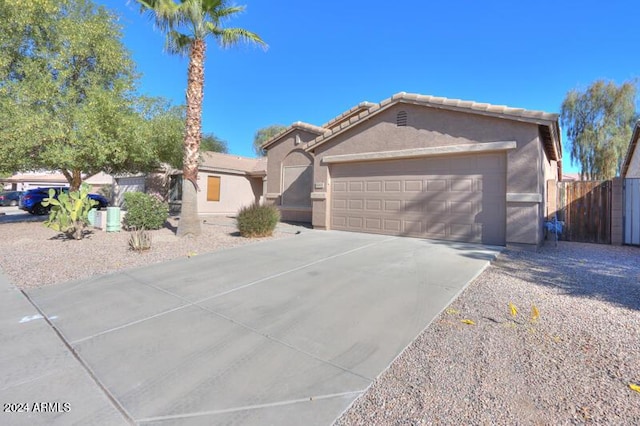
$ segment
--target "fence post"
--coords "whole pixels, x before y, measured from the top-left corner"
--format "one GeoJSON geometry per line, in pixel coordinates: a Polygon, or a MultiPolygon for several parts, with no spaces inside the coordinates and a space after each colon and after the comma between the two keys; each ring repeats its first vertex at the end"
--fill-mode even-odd
{"type": "Polygon", "coordinates": [[[623,245],[623,179],[618,177],[612,180],[611,201],[611,245],[623,245]]]}

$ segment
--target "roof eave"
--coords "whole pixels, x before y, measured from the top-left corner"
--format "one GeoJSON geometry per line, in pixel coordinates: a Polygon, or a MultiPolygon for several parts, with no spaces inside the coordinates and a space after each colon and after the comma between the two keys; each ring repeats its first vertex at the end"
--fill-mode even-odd
{"type": "Polygon", "coordinates": [[[261,146],[263,150],[267,149],[273,145],[284,137],[296,130],[304,130],[313,133],[321,134],[327,129],[310,124],[299,121],[294,123],[287,128],[281,132],[275,135],[271,138],[264,142],[261,146]]]}

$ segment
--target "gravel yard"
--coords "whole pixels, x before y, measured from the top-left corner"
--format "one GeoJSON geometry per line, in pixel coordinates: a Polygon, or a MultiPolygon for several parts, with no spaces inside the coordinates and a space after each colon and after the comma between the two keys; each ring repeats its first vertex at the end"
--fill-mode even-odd
{"type": "Polygon", "coordinates": [[[629,387],[630,383],[640,385],[640,248],[561,242],[556,249],[550,242],[538,253],[506,251],[446,310],[414,341],[338,421],[336,425],[509,424],[591,424],[640,425],[640,394],[629,387]],[[531,321],[533,304],[539,309],[539,319],[531,321]],[[512,318],[509,301],[519,309],[517,315],[512,318]],[[472,320],[475,324],[466,324],[461,320],[472,320]]]}
{"type": "MultiPolygon", "coordinates": [[[[174,231],[168,228],[152,231],[152,249],[141,253],[129,250],[128,242],[130,233],[126,231],[109,233],[91,228],[84,239],[78,241],[64,239],[59,233],[47,228],[40,222],[0,224],[1,245],[0,258],[0,267],[13,284],[21,288],[39,287],[164,261],[262,241],[269,239],[289,237],[304,229],[304,227],[280,223],[272,237],[266,238],[250,239],[239,236],[234,219],[222,216],[205,217],[202,227],[202,235],[196,238],[176,238],[174,231]]],[[[177,226],[177,220],[170,217],[169,224],[173,227],[177,226]]]]}

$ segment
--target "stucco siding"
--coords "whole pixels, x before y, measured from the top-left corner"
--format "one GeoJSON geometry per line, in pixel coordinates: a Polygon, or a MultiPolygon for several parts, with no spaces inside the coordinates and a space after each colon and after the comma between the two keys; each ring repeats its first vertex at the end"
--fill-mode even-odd
{"type": "Polygon", "coordinates": [[[282,172],[283,160],[287,159],[287,165],[301,165],[295,162],[302,160],[305,154],[300,151],[304,144],[314,139],[318,135],[301,130],[297,130],[289,134],[268,149],[267,158],[268,158],[267,169],[268,182],[267,183],[267,193],[274,194],[280,194],[282,190],[282,172]],[[296,144],[296,136],[299,136],[300,144],[296,144]],[[293,155],[289,156],[290,152],[293,155]]]}
{"type": "Polygon", "coordinates": [[[268,161],[267,166],[267,192],[266,203],[280,206],[281,217],[283,221],[312,222],[312,204],[310,196],[312,190],[313,170],[314,158],[302,149],[304,144],[314,139],[317,135],[297,128],[294,132],[288,134],[269,148],[267,154],[268,161]],[[303,170],[307,166],[308,170],[303,170]],[[288,203],[292,205],[282,205],[288,203]]]}
{"type": "Polygon", "coordinates": [[[396,150],[502,141],[517,141],[517,149],[508,153],[509,165],[507,170],[508,192],[539,192],[538,168],[532,168],[530,164],[540,164],[538,133],[537,125],[526,123],[410,105],[398,105],[374,117],[369,121],[342,134],[316,150],[316,159],[315,182],[321,182],[327,177],[326,166],[321,164],[321,158],[327,155],[335,155],[396,150]],[[399,111],[407,111],[407,126],[402,127],[396,126],[396,116],[399,111]]]}
{"type": "MultiPolygon", "coordinates": [[[[516,142],[516,148],[507,152],[506,183],[506,193],[523,194],[526,201],[533,196],[540,202],[519,201],[517,196],[506,203],[506,241],[521,244],[539,245],[542,237],[541,231],[544,212],[545,175],[552,176],[551,166],[546,157],[539,135],[537,124],[404,104],[400,104],[341,134],[315,150],[314,184],[317,189],[319,184],[327,194],[331,193],[330,169],[323,161],[323,157],[349,154],[399,150],[510,141],[516,142]],[[407,126],[397,126],[398,111],[407,112],[407,126]]],[[[324,207],[324,212],[313,212],[313,226],[327,227],[332,200],[329,194],[327,199],[314,203],[314,209],[324,207]]]]}
{"type": "Polygon", "coordinates": [[[254,202],[259,202],[262,189],[262,178],[252,178],[242,175],[219,173],[200,172],[198,176],[198,183],[199,187],[198,198],[198,205],[199,213],[204,214],[231,214],[235,215],[242,207],[250,205],[254,202]],[[220,177],[220,197],[219,201],[208,201],[207,196],[208,176],[215,176],[220,177]]]}
{"type": "Polygon", "coordinates": [[[640,178],[640,148],[637,144],[636,147],[631,157],[627,171],[625,177],[630,178],[640,178]]]}

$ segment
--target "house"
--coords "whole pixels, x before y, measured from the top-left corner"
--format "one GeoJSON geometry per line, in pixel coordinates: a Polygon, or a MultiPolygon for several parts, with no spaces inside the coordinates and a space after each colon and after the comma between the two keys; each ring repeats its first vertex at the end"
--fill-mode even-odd
{"type": "Polygon", "coordinates": [[[330,229],[535,248],[543,242],[543,223],[554,211],[555,203],[547,201],[547,189],[562,176],[561,163],[562,152],[557,114],[402,92],[376,104],[363,102],[321,126],[297,122],[266,142],[262,147],[268,152],[266,202],[279,206],[284,220],[310,221],[315,229],[330,229]]]}
{"type": "MultiPolygon", "coordinates": [[[[36,172],[17,173],[7,178],[0,178],[0,182],[9,189],[21,191],[41,187],[59,187],[70,186],[63,173],[51,171],[40,171],[36,172]]],[[[110,187],[113,182],[113,177],[105,173],[101,172],[90,176],[85,176],[84,180],[90,187],[90,191],[95,192],[104,187],[110,187]]]]}
{"type": "Polygon", "coordinates": [[[640,120],[635,125],[631,140],[621,167],[621,178],[640,178],[640,150],[638,147],[638,140],[640,137],[640,120]]]}
{"type": "Polygon", "coordinates": [[[613,215],[621,218],[622,226],[617,229],[619,237],[616,240],[625,244],[640,245],[640,150],[638,142],[640,138],[640,120],[635,125],[632,135],[621,169],[621,178],[620,182],[622,187],[621,202],[617,204],[618,209],[614,209],[613,215]]]}
{"type": "Polygon", "coordinates": [[[197,202],[199,214],[236,214],[241,208],[256,202],[262,202],[266,177],[266,158],[251,158],[208,151],[203,153],[198,175],[198,185],[200,189],[197,202]]]}

